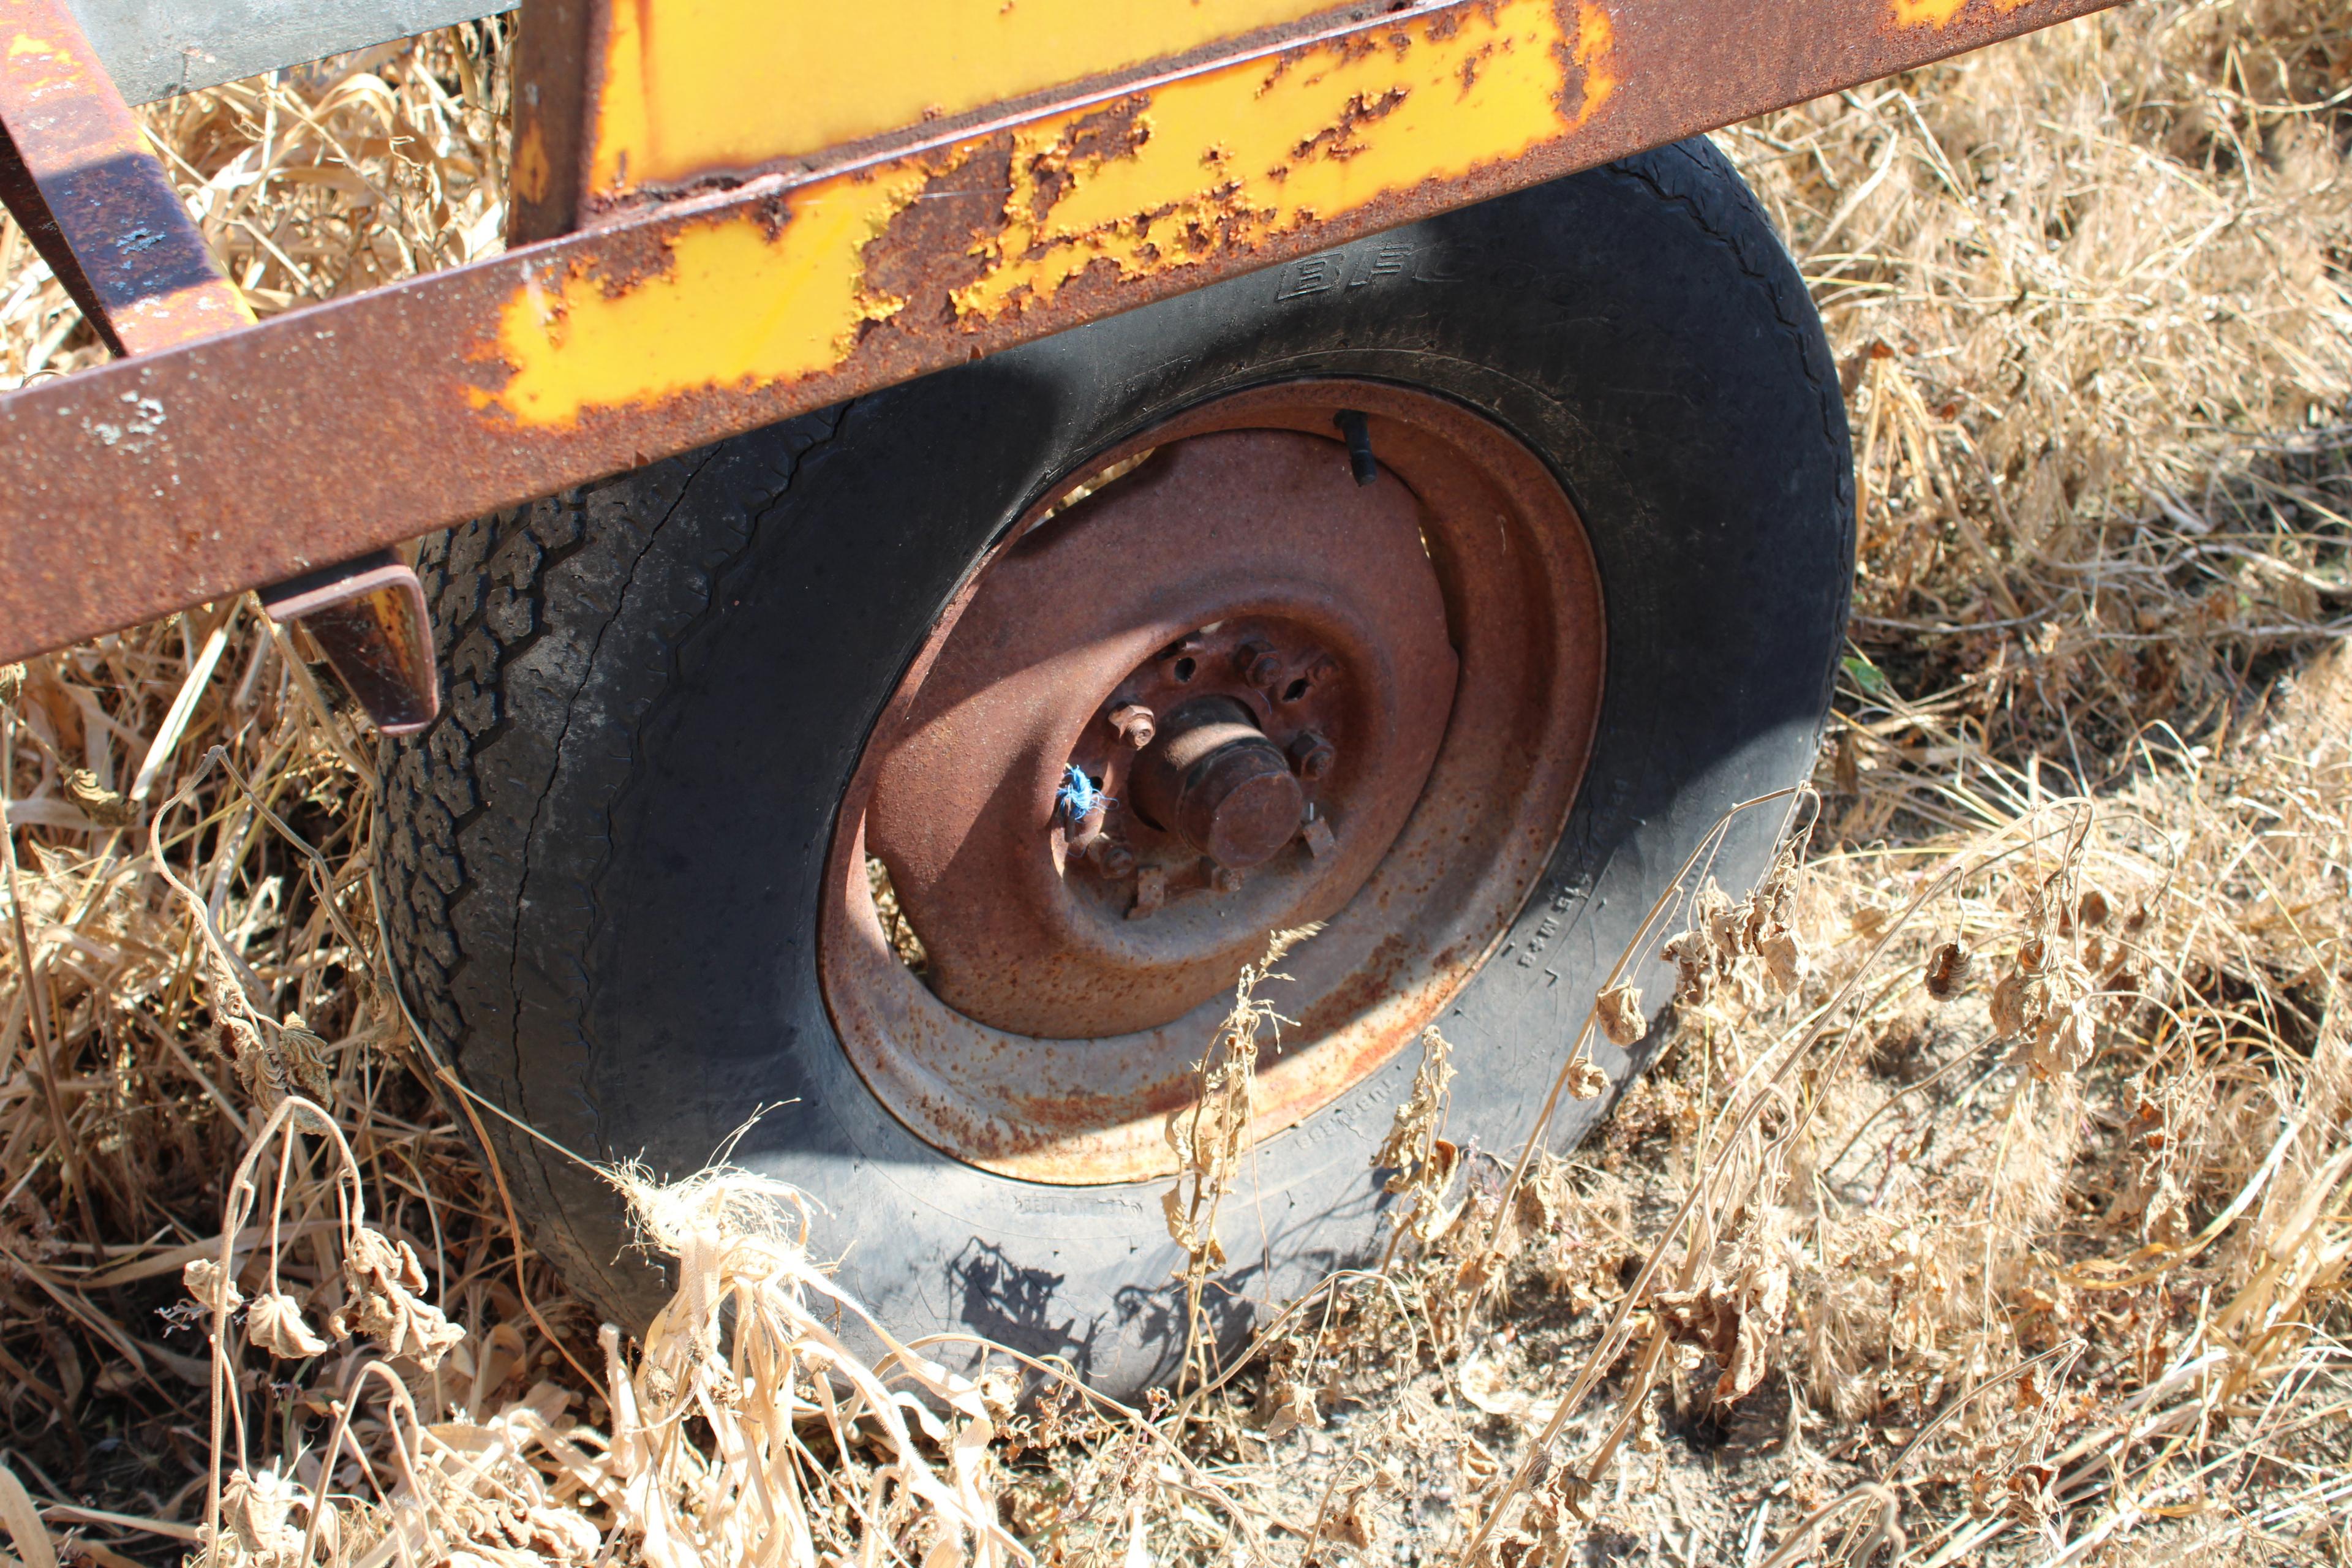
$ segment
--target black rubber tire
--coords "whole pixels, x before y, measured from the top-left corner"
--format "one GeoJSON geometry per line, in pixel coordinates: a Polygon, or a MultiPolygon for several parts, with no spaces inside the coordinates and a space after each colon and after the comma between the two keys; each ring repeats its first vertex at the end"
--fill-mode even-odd
{"type": "MultiPolygon", "coordinates": [[[[1074,1359],[1106,1389],[1125,1394],[1168,1375],[1181,1338],[1157,1184],[1071,1189],[1023,1184],[961,1164],[919,1142],[879,1106],[842,1053],[821,1000],[814,950],[820,886],[837,805],[878,709],[960,580],[1025,506],[1094,453],[1191,404],[1258,382],[1341,374],[1433,388],[1497,420],[1549,461],[1582,512],[1607,601],[1607,686],[1589,774],[1548,873],[1515,923],[1511,953],[1476,975],[1442,1019],[1457,1054],[1450,1136],[1491,1149],[1517,1146],[1601,981],[1687,853],[1729,805],[1804,778],[1816,748],[1847,605],[1853,510],[1848,432],[1831,355],[1797,271],[1739,179],[1710,144],[1694,141],[1347,247],[1328,262],[1248,276],[460,528],[427,547],[424,569],[447,665],[447,716],[432,733],[383,750],[388,921],[409,999],[473,1087],[573,1150],[690,1173],[757,1107],[771,1107],[734,1155],[819,1200],[818,1247],[845,1255],[843,1282],[901,1335],[957,1329],[1074,1359]]],[[[1383,1198],[1370,1161],[1417,1065],[1413,1051],[1265,1146],[1228,1214],[1248,1215],[1221,1309],[1227,1330],[1374,1246],[1383,1198]]],[[[662,1298],[608,1185],[494,1121],[489,1136],[540,1247],[604,1310],[640,1323],[662,1298]]],[[[1760,873],[1778,819],[1739,832],[1716,869],[1727,887],[1760,873]]],[[[1607,1100],[1566,1103],[1549,1142],[1572,1145],[1607,1100]]],[[[1649,996],[1666,994],[1653,950],[1641,974],[1649,996]]],[[[1603,1043],[1598,1057],[1621,1079],[1633,1067],[1603,1043]]]]}

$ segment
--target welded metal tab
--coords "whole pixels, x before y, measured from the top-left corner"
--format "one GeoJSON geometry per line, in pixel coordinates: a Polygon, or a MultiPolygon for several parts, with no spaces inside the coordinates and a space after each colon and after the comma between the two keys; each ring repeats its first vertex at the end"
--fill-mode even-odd
{"type": "Polygon", "coordinates": [[[412,567],[388,550],[264,587],[257,594],[263,609],[279,624],[299,623],[318,646],[346,689],[364,707],[378,729],[388,736],[414,733],[428,727],[439,713],[438,684],[429,615],[421,585],[412,567]]]}
{"type": "Polygon", "coordinates": [[[218,268],[157,160],[145,150],[139,128],[64,0],[12,0],[0,48],[0,193],[102,340],[120,355],[152,352],[249,324],[253,314],[218,268]]]}
{"type": "Polygon", "coordinates": [[[1339,287],[1419,287],[1408,252],[1370,258],[1364,278],[1336,277],[1336,245],[2104,6],[2101,0],[1445,0],[1230,57],[1106,80],[1078,98],[905,128],[844,162],[772,174],[467,267],[280,316],[254,329],[0,398],[0,658],[15,658],[267,581],[1249,270],[1289,298],[1339,287]]]}

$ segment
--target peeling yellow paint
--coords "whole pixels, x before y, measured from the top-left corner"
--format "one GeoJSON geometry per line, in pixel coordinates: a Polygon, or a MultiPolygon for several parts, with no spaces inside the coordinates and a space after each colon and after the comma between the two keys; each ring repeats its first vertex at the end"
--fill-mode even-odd
{"type": "Polygon", "coordinates": [[[602,279],[590,274],[538,281],[508,301],[495,353],[515,370],[502,390],[475,394],[478,406],[496,405],[523,426],[569,424],[588,407],[648,402],[706,387],[752,384],[798,377],[836,363],[850,350],[861,322],[892,315],[905,301],[872,295],[863,285],[861,252],[898,208],[916,198],[927,178],[920,169],[898,169],[875,180],[836,180],[794,196],[789,223],[771,237],[757,221],[740,216],[689,224],[672,237],[667,270],[607,294],[602,279]]]}
{"type": "Polygon", "coordinates": [[[712,169],[737,169],[836,146],[929,118],[956,113],[1187,51],[1217,40],[1333,9],[1335,0],[1032,0],[1015,8],[968,0],[879,0],[778,8],[773,0],[663,0],[658,5],[620,1],[612,5],[590,165],[592,188],[683,181],[712,169]]]}
{"type": "Polygon", "coordinates": [[[1011,187],[990,233],[975,234],[960,263],[965,282],[940,301],[968,331],[1050,300],[1081,276],[1124,280],[1172,272],[1370,208],[1382,198],[1433,180],[1458,179],[1519,155],[1596,115],[1620,84],[1610,17],[1594,0],[1494,0],[1494,4],[1371,28],[1349,38],[1203,71],[1092,109],[1045,117],[1016,131],[885,164],[879,173],[836,176],[788,193],[765,220],[745,213],[687,223],[671,235],[667,267],[630,279],[580,274],[535,279],[507,302],[497,342],[477,356],[509,365],[508,384],[476,399],[523,426],[567,425],[592,408],[652,402],[699,389],[784,384],[835,368],[870,326],[900,313],[909,301],[868,282],[869,247],[937,177],[954,175],[984,152],[1001,160],[1009,139],[1011,187]]]}
{"type": "Polygon", "coordinates": [[[1940,29],[1949,24],[1966,6],[1968,0],[1892,0],[1894,20],[1897,26],[1928,26],[1940,29]]]}
{"type": "MultiPolygon", "coordinates": [[[[1949,26],[1968,6],[1969,0],[1891,0],[1893,20],[1895,26],[1904,27],[1930,26],[1939,30],[1949,26]]],[[[1994,9],[2004,16],[2032,4],[2034,0],[1991,0],[1994,9]]]]}
{"type": "Polygon", "coordinates": [[[1236,240],[1249,243],[1361,209],[1386,193],[1511,157],[1561,132],[1562,58],[1576,60],[1583,75],[1583,112],[1595,109],[1594,71],[1567,37],[1553,5],[1523,3],[1468,13],[1439,40],[1427,24],[1395,29],[1412,37],[1410,48],[1323,46],[1302,60],[1226,69],[1153,94],[1132,135],[1084,157],[1070,144],[1080,121],[1057,120],[1015,134],[1015,182],[995,251],[1002,260],[953,298],[961,313],[984,320],[1029,301],[1048,301],[1082,271],[1108,262],[1122,276],[1166,269],[1236,240]],[[1055,199],[1040,173],[1068,183],[1055,199]],[[1218,148],[1226,155],[1205,163],[1201,149],[1218,148]],[[1478,62],[1469,82],[1462,80],[1465,60],[1478,62]]]}
{"type": "Polygon", "coordinates": [[[1577,40],[1572,57],[1583,73],[1582,101],[1575,120],[1580,125],[1597,112],[1613,93],[1620,81],[1613,58],[1614,28],[1608,13],[1596,4],[1580,5],[1577,40]]]}

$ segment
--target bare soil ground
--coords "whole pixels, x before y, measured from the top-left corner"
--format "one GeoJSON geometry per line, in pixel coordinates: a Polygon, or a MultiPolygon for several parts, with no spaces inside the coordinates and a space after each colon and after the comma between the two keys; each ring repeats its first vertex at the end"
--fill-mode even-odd
{"type": "MultiPolygon", "coordinates": [[[[845,1349],[821,1260],[852,1243],[845,1223],[723,1170],[665,1189],[627,1174],[653,1242],[680,1257],[681,1298],[642,1344],[608,1334],[531,1255],[467,1126],[478,1116],[406,1023],[383,967],[371,883],[370,742],[332,686],[242,602],[173,617],[0,674],[7,930],[0,932],[0,1520],[18,1561],[217,1564],[912,1563],[1722,1563],[2352,1561],[2352,8],[2343,0],[2142,0],[2116,13],[1721,132],[1803,262],[1843,368],[1861,469],[1860,577],[1836,720],[1785,872],[1742,906],[1701,894],[1665,918],[1684,978],[1647,1047],[1656,1063],[1570,1162],[1448,1142],[1442,1040],[1391,1144],[1402,1217],[1390,1256],[1288,1307],[1244,1362],[1201,1357],[1177,1396],[1129,1411],[1034,1367],[961,1385],[909,1352],[869,1367],[845,1349]]],[[[488,23],[152,108],[147,122],[225,265],[264,312],[485,254],[501,233],[507,32],[488,23]]],[[[1206,1051],[1184,1212],[1237,1237],[1248,1225],[1237,1163],[1265,979],[1206,1051]]],[[[0,386],[89,363],[103,353],[14,227],[0,223],[0,386]]],[[[1591,1025],[1629,1037],[1664,999],[1621,997],[1591,1025]]]]}

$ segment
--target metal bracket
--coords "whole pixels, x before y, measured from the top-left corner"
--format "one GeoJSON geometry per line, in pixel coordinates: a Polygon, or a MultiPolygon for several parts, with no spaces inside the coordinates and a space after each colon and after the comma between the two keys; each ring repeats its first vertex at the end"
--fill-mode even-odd
{"type": "Polygon", "coordinates": [[[394,736],[417,732],[430,726],[440,710],[433,637],[425,595],[415,572],[392,551],[381,551],[261,588],[257,592],[266,614],[281,625],[299,621],[321,650],[342,684],[364,708],[382,733],[394,736]]]}

